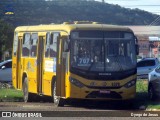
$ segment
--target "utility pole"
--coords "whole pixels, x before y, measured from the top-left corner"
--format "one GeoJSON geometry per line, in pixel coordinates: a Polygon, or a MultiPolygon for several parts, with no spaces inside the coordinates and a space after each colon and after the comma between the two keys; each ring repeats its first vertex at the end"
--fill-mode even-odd
{"type": "Polygon", "coordinates": [[[105,3],[105,0],[102,0],[102,3],[105,3]]]}
{"type": "Polygon", "coordinates": [[[156,25],[159,20],[160,20],[160,16],[158,16],[155,20],[150,23],[149,26],[154,25],[156,25]]]}

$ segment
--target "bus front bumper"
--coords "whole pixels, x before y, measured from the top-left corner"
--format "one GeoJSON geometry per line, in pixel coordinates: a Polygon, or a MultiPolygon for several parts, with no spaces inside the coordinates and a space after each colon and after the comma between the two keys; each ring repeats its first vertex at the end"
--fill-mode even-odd
{"type": "Polygon", "coordinates": [[[69,98],[87,99],[103,100],[127,100],[134,99],[136,94],[136,86],[131,86],[133,87],[127,88],[123,87],[119,89],[102,89],[104,90],[100,89],[87,89],[89,88],[83,89],[78,89],[80,88],[74,89],[74,91],[70,94],[69,98]]]}

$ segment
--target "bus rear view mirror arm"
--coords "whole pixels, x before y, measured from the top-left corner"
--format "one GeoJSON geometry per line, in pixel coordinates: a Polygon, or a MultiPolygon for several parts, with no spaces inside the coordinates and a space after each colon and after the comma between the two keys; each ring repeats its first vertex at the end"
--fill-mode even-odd
{"type": "Polygon", "coordinates": [[[139,46],[140,45],[136,44],[136,55],[139,55],[139,46]]]}

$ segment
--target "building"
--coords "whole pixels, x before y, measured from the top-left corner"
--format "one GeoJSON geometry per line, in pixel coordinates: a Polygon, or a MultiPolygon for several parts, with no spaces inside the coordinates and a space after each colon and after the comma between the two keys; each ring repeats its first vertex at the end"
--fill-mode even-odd
{"type": "Polygon", "coordinates": [[[139,56],[146,57],[160,57],[160,26],[126,26],[128,27],[133,30],[133,31],[137,37],[138,38],[139,50],[139,56]]]}

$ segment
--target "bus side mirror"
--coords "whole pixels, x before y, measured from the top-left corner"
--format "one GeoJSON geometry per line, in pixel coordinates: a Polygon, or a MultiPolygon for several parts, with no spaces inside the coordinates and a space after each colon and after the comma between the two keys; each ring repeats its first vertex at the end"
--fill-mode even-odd
{"type": "Polygon", "coordinates": [[[139,47],[138,42],[138,38],[135,36],[136,49],[136,55],[139,55],[139,47]]]}
{"type": "Polygon", "coordinates": [[[139,55],[139,46],[140,45],[136,44],[136,55],[139,55]]]}

